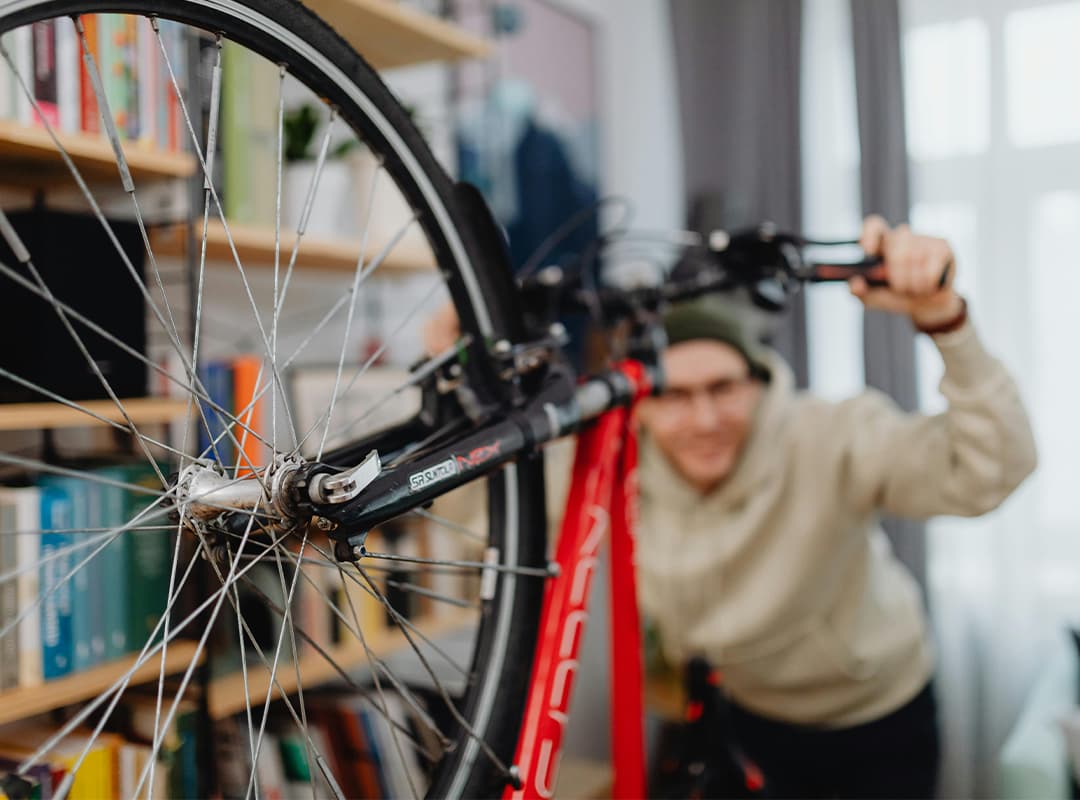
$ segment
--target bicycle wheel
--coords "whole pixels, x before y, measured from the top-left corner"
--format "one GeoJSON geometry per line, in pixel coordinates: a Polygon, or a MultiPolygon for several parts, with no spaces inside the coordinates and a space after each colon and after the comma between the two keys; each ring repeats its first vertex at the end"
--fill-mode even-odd
{"type": "MultiPolygon", "coordinates": [[[[507,780],[531,665],[545,568],[542,465],[538,459],[511,463],[487,481],[488,514],[481,530],[421,508],[405,516],[410,528],[374,532],[363,560],[340,566],[327,535],[306,520],[284,519],[275,498],[281,465],[324,461],[362,433],[365,441],[411,414],[418,373],[378,366],[386,355],[401,365],[420,355],[416,328],[448,296],[462,321],[457,384],[473,403],[490,403],[501,390],[486,348],[521,336],[510,276],[490,250],[491,230],[476,223],[476,195],[451,183],[392,94],[359,55],[313,14],[290,0],[1,0],[4,79],[63,162],[29,210],[5,216],[0,271],[8,319],[25,320],[39,347],[6,346],[0,364],[0,392],[46,415],[39,427],[65,426],[53,436],[0,431],[0,507],[22,508],[4,524],[0,586],[38,595],[0,602],[0,641],[15,643],[1,688],[22,687],[102,662],[124,664],[97,697],[42,724],[0,725],[0,758],[6,758],[9,794],[63,756],[68,774],[52,788],[54,798],[87,778],[94,753],[118,754],[115,732],[144,740],[133,776],[121,774],[114,793],[144,794],[161,783],[163,748],[194,697],[215,727],[198,738],[203,763],[238,758],[242,775],[193,786],[174,776],[170,793],[270,794],[278,776],[265,760],[299,742],[302,763],[293,776],[312,797],[361,794],[376,784],[390,794],[465,797],[499,795],[507,780]],[[357,214],[355,266],[331,280],[302,269],[341,257],[304,249],[323,207],[329,150],[355,140],[371,154],[357,214]],[[65,125],[62,104],[26,59],[27,42],[71,63],[71,47],[90,53],[79,88],[101,112],[100,125],[116,159],[110,174],[65,125]],[[192,154],[195,171],[186,240],[188,282],[176,286],[176,237],[158,223],[177,216],[178,204],[128,137],[192,154]],[[282,217],[286,105],[311,103],[323,124],[294,228],[282,217]],[[154,546],[165,555],[154,613],[140,640],[110,640],[144,597],[123,587],[151,570],[123,571],[154,546]],[[192,481],[211,477],[224,486],[256,487],[256,513],[194,514],[192,481]],[[265,201],[272,192],[272,267],[254,267],[232,209],[265,201]],[[228,145],[218,154],[214,142],[231,137],[274,154],[251,174],[231,177],[228,145]],[[164,388],[181,419],[162,429],[140,396],[145,383],[164,388]],[[374,778],[338,745],[352,733],[363,736],[384,767],[374,778]],[[375,281],[397,261],[421,258],[438,268],[387,285],[375,281]],[[405,220],[387,232],[370,232],[381,202],[404,207],[405,220]],[[159,92],[117,88],[113,73],[133,64],[159,92]],[[101,462],[105,447],[129,449],[143,467],[101,462]],[[381,294],[382,340],[360,299],[381,294]],[[349,688],[313,698],[311,681],[343,678],[349,688]],[[220,646],[238,671],[208,678],[200,662],[218,668],[220,646]],[[230,58],[261,77],[229,84],[230,58]],[[263,105],[271,108],[269,129],[244,127],[263,105]],[[215,391],[214,366],[233,380],[231,390],[215,391]],[[106,517],[108,502],[127,503],[127,517],[106,517]],[[135,730],[140,708],[150,730],[135,730]],[[433,639],[451,627],[451,642],[433,639]]],[[[55,699],[26,707],[53,710],[55,699]]]]}

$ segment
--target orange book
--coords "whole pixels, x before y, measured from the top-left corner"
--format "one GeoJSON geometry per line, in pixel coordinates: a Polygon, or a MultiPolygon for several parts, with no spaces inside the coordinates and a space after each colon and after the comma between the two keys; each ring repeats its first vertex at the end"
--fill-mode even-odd
{"type": "MultiPolygon", "coordinates": [[[[100,128],[100,121],[97,103],[95,94],[82,52],[82,42],[79,46],[80,92],[80,126],[82,131],[89,133],[98,133],[100,128]]],[[[98,38],[98,19],[96,14],[83,14],[80,18],[84,27],[87,48],[100,69],[98,38]]]]}
{"type": "Polygon", "coordinates": [[[240,423],[234,430],[237,440],[243,449],[244,456],[239,458],[238,477],[251,473],[251,466],[257,467],[262,465],[263,450],[261,442],[251,432],[261,435],[261,398],[255,400],[261,375],[261,359],[256,356],[238,356],[233,361],[234,413],[240,423]]]}

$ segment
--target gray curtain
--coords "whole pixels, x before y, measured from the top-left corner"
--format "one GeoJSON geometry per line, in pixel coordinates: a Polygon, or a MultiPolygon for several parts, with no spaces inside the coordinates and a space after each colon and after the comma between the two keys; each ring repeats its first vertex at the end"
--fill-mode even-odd
{"type": "MultiPolygon", "coordinates": [[[[716,228],[730,229],[772,219],[784,230],[799,230],[801,222],[801,188],[799,90],[801,0],[670,0],[683,143],[685,184],[690,228],[706,231],[716,228]]],[[[772,342],[793,367],[800,386],[806,386],[808,374],[806,342],[805,308],[800,295],[773,335],[772,342]]]]}
{"type": "MultiPolygon", "coordinates": [[[[861,196],[864,213],[879,213],[893,224],[907,221],[909,211],[909,192],[903,99],[898,0],[851,0],[851,12],[858,123],[861,152],[861,196]]],[[[886,392],[905,410],[914,410],[918,406],[913,329],[909,321],[893,314],[866,312],[864,319],[864,359],[867,384],[886,392]]],[[[885,528],[899,557],[911,570],[924,588],[926,576],[925,525],[910,520],[886,519],[885,528]]]]}

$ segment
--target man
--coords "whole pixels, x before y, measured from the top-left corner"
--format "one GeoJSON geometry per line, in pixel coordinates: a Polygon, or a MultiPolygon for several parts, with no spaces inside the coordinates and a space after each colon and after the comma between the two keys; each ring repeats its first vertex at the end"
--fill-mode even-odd
{"type": "Polygon", "coordinates": [[[936,343],[946,367],[941,387],[949,408],[937,417],[903,413],[881,394],[872,391],[835,404],[795,391],[790,371],[777,355],[761,348],[707,299],[675,308],[665,318],[670,345],[662,357],[668,391],[639,407],[643,434],[639,472],[641,506],[637,551],[639,592],[643,613],[657,623],[664,655],[675,665],[701,654],[721,671],[738,743],[764,772],[771,797],[932,797],[938,761],[936,714],[932,690],[933,656],[918,587],[892,553],[877,520],[881,512],[921,519],[941,514],[975,516],[999,505],[1036,466],[1035,444],[1018,390],[1003,366],[983,349],[953,284],[957,270],[947,243],[867,218],[860,242],[866,253],[882,255],[888,287],[872,289],[859,277],[850,289],[867,307],[906,315],[936,343]]]}

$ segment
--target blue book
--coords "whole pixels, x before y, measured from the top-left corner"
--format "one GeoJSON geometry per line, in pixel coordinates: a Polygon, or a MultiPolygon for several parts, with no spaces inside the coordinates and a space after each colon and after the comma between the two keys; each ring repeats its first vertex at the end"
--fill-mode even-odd
{"type": "Polygon", "coordinates": [[[208,396],[217,407],[224,410],[224,415],[209,403],[202,402],[203,411],[210,429],[208,434],[207,427],[201,419],[197,421],[199,432],[199,450],[201,455],[215,460],[227,466],[232,466],[235,458],[235,450],[231,437],[221,435],[226,429],[228,421],[227,414],[233,412],[233,376],[231,363],[227,361],[213,361],[199,367],[199,375],[208,396]],[[213,450],[211,444],[212,439],[218,440],[213,450]]]}
{"type": "Polygon", "coordinates": [[[73,527],[73,502],[63,489],[43,486],[41,493],[41,528],[44,532],[41,536],[40,549],[42,561],[39,571],[39,585],[43,598],[40,615],[43,677],[47,680],[71,673],[73,660],[72,627],[72,583],[71,579],[53,590],[71,569],[73,553],[54,558],[49,557],[72,543],[71,534],[65,532],[73,527]]]}
{"type": "MultiPolygon", "coordinates": [[[[95,544],[73,551],[69,557],[67,570],[78,568],[69,582],[71,600],[72,671],[81,671],[99,662],[103,653],[103,625],[100,619],[103,615],[102,583],[100,554],[83,563],[99,545],[95,544]],[[96,634],[99,640],[97,649],[93,647],[92,640],[96,634]]],[[[68,545],[75,545],[97,534],[90,534],[91,502],[90,483],[71,477],[50,475],[42,478],[40,484],[45,488],[54,488],[63,492],[71,502],[71,532],[68,536],[68,545]]]]}

